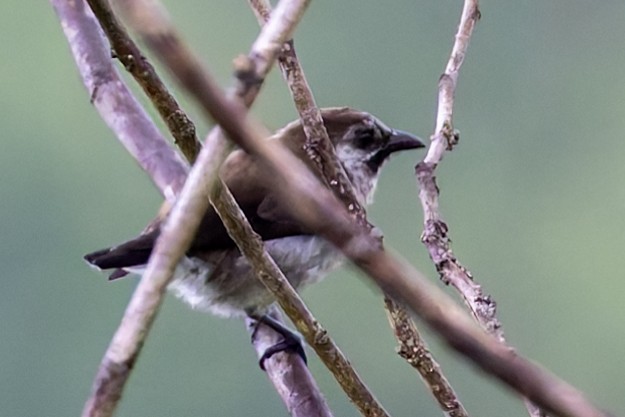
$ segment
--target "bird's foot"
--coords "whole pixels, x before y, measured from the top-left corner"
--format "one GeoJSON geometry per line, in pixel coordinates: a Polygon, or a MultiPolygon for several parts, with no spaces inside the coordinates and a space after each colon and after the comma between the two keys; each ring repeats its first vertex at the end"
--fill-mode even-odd
{"type": "Polygon", "coordinates": [[[283,340],[271,346],[264,351],[259,361],[259,365],[262,370],[265,371],[265,361],[273,356],[274,354],[287,351],[295,353],[301,357],[303,361],[307,364],[307,359],[301,338],[300,336],[281,323],[270,316],[265,314],[257,317],[251,317],[256,321],[256,325],[252,333],[252,339],[254,339],[257,331],[261,323],[266,325],[283,337],[283,340]]]}

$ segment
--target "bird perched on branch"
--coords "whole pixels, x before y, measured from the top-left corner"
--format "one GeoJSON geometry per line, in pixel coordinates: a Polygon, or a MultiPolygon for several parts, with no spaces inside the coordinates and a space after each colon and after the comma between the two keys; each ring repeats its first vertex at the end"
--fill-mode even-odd
{"type": "MultiPolygon", "coordinates": [[[[229,188],[254,229],[263,239],[265,247],[292,285],[297,289],[321,279],[342,262],[342,256],[332,245],[293,219],[272,188],[272,182],[255,158],[241,150],[235,150],[225,161],[220,171],[220,176],[229,188]]],[[[179,264],[168,289],[195,308],[222,316],[249,316],[255,318],[263,317],[274,299],[254,275],[250,266],[228,235],[219,217],[211,206],[204,217],[186,256],[179,264]]],[[[413,135],[390,128],[370,114],[348,108],[330,108],[322,110],[322,117],[337,156],[352,183],[360,204],[365,206],[371,203],[382,165],[394,152],[423,147],[422,141],[413,135]]],[[[111,280],[131,272],[142,273],[160,232],[158,225],[152,231],[116,246],[88,254],[84,257],[88,263],[100,269],[114,269],[111,280]]],[[[286,147],[310,167],[312,163],[306,155],[304,146],[306,139],[300,121],[294,121],[283,128],[268,139],[286,147]]]]}

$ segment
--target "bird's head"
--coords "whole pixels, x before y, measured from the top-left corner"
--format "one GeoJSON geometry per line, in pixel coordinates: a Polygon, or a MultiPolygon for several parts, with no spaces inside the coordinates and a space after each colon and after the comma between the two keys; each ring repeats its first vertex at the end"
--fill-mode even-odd
{"type": "MultiPolygon", "coordinates": [[[[425,146],[421,139],[411,134],[390,128],[371,114],[346,107],[339,108],[327,108],[321,110],[323,120],[338,157],[356,190],[362,203],[367,204],[371,202],[381,167],[392,154],[399,151],[420,148],[425,146]]],[[[282,132],[289,132],[282,137],[297,137],[297,140],[289,140],[288,146],[296,153],[306,158],[302,152],[305,140],[300,122],[296,121],[286,126],[282,132]],[[296,145],[300,149],[293,149],[296,145]]]]}

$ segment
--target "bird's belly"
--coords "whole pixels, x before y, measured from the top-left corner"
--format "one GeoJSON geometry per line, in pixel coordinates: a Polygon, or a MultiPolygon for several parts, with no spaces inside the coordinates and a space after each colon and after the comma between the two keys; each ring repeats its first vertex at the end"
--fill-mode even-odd
{"type": "MultiPolygon", "coordinates": [[[[275,300],[255,276],[249,263],[235,248],[227,251],[212,252],[201,258],[185,258],[178,266],[169,288],[173,293],[196,309],[227,317],[251,314],[263,314],[266,308],[275,300]]],[[[293,286],[297,289],[320,280],[341,264],[343,257],[331,244],[317,236],[293,236],[265,242],[265,247],[293,286]]]]}

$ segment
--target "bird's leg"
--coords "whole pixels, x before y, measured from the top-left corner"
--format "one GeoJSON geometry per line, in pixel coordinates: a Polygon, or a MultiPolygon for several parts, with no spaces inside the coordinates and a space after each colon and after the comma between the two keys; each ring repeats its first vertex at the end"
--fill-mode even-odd
{"type": "Polygon", "coordinates": [[[259,365],[262,370],[265,371],[264,362],[278,352],[289,351],[293,352],[299,355],[305,363],[307,363],[307,359],[303,345],[300,336],[278,321],[269,315],[265,314],[263,315],[252,315],[249,317],[256,321],[256,324],[252,333],[252,340],[254,339],[260,325],[261,324],[265,324],[283,337],[283,340],[273,345],[266,349],[259,360],[259,365]]]}

